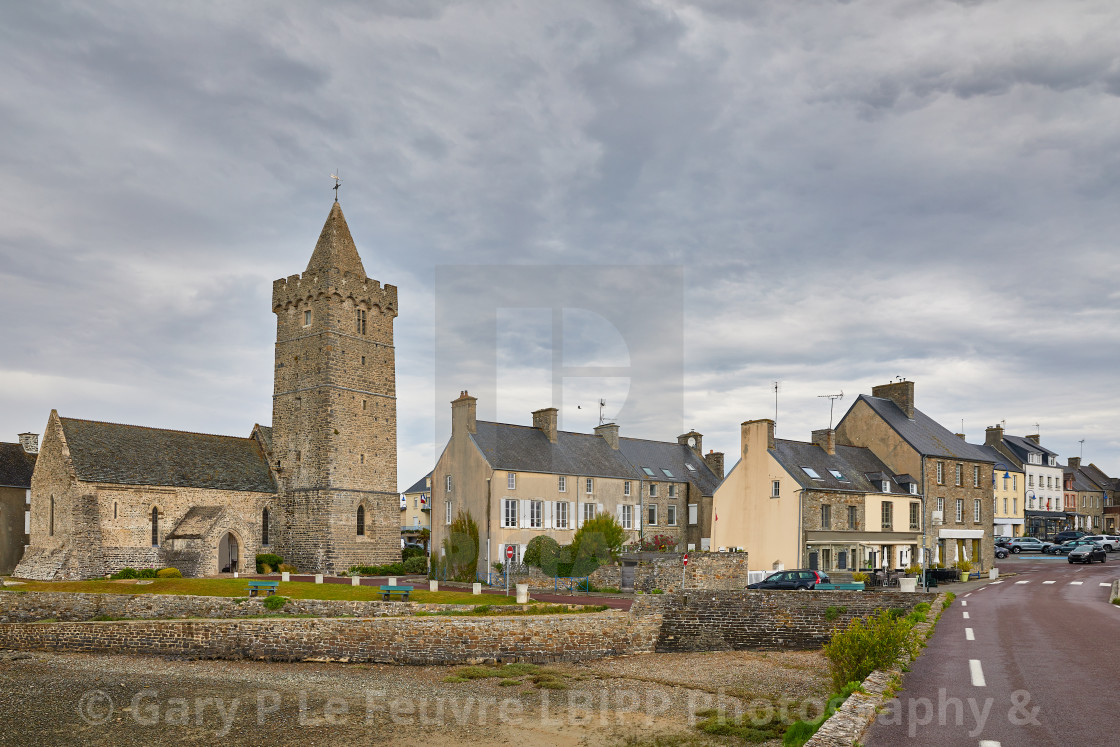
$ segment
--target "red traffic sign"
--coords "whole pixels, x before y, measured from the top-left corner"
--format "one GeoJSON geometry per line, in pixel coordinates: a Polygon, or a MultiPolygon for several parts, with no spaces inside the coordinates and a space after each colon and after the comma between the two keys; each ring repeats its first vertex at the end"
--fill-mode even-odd
{"type": "Polygon", "coordinates": [[[683,561],[684,566],[687,566],[688,562],[688,555],[686,552],[683,556],[682,563],[683,561]]]}
{"type": "Polygon", "coordinates": [[[513,559],[515,552],[514,546],[507,546],[505,554],[507,559],[513,559]]]}

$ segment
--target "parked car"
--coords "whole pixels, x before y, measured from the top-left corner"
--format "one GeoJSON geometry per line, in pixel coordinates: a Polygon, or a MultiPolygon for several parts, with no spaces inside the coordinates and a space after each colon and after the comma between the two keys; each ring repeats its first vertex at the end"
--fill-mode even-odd
{"type": "Polygon", "coordinates": [[[1107,552],[1111,552],[1120,547],[1120,538],[1108,535],[1087,535],[1079,539],[1092,541],[1101,545],[1107,552]]]}
{"type": "Polygon", "coordinates": [[[1052,543],[1045,542],[1035,537],[1018,537],[1011,539],[1007,546],[1011,553],[1017,554],[1025,551],[1044,552],[1046,548],[1052,543]]]}
{"type": "Polygon", "coordinates": [[[756,583],[748,585],[747,589],[794,590],[810,590],[815,588],[818,583],[825,584],[831,583],[829,577],[821,571],[806,569],[779,571],[756,583]]]}
{"type": "Polygon", "coordinates": [[[1066,530],[1058,533],[1051,538],[1052,544],[1061,544],[1070,540],[1082,538],[1087,535],[1087,533],[1079,530],[1066,530]]]}
{"type": "Polygon", "coordinates": [[[1068,554],[1068,563],[1091,563],[1097,560],[1101,562],[1106,562],[1107,554],[1105,550],[1100,546],[1094,543],[1088,543],[1077,546],[1068,554]]]}
{"type": "Polygon", "coordinates": [[[1011,552],[1007,548],[1003,546],[997,545],[995,549],[995,557],[998,559],[1007,558],[1011,552]]]}
{"type": "Polygon", "coordinates": [[[1100,546],[1099,544],[1082,538],[1068,541],[1059,545],[1051,545],[1045,548],[1044,552],[1057,555],[1066,555],[1080,545],[1093,545],[1100,546]]]}
{"type": "Polygon", "coordinates": [[[994,541],[996,546],[999,547],[1007,546],[1013,538],[1008,536],[997,536],[994,541]]]}

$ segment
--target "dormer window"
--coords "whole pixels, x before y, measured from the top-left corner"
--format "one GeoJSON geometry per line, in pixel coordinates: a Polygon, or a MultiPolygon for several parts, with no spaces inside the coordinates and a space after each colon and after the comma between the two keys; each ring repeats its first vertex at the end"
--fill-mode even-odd
{"type": "Polygon", "coordinates": [[[811,467],[806,466],[802,466],[801,469],[811,478],[815,480],[822,480],[821,476],[811,467]]]}
{"type": "Polygon", "coordinates": [[[909,492],[916,495],[918,492],[917,487],[918,487],[916,483],[911,482],[910,484],[909,482],[909,492]]]}
{"type": "Polygon", "coordinates": [[[881,491],[884,493],[891,493],[891,488],[890,481],[884,479],[881,483],[881,491]]]}
{"type": "Polygon", "coordinates": [[[1056,458],[1052,456],[1051,456],[1049,457],[1048,458],[1048,465],[1051,466],[1056,466],[1056,458]]]}

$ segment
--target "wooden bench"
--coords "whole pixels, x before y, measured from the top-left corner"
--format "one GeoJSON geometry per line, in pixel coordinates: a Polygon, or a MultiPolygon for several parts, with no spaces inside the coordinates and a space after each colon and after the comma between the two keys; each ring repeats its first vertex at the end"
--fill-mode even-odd
{"type": "Polygon", "coordinates": [[[385,601],[389,601],[393,593],[398,593],[402,596],[402,601],[409,601],[409,596],[414,587],[410,586],[380,586],[379,589],[382,594],[382,599],[385,601]]]}
{"type": "Polygon", "coordinates": [[[267,592],[267,596],[272,596],[277,592],[279,582],[275,581],[261,580],[248,580],[248,586],[249,596],[259,596],[259,593],[263,591],[267,592]]]}
{"type": "Polygon", "coordinates": [[[863,582],[853,582],[851,583],[824,584],[820,583],[815,585],[815,590],[840,590],[863,591],[865,587],[863,582]]]}

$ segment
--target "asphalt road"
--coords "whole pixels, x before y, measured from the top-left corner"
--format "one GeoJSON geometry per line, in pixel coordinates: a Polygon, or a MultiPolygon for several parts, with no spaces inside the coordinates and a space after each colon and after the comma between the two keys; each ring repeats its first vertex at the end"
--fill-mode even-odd
{"type": "Polygon", "coordinates": [[[1120,727],[1120,713],[1115,706],[1114,683],[1120,671],[1120,606],[1108,604],[1110,582],[1120,577],[1120,553],[1112,553],[1105,564],[1070,565],[1065,557],[1019,556],[999,561],[1000,572],[1017,574],[963,593],[943,615],[928,647],[903,678],[903,690],[871,727],[865,743],[872,746],[914,745],[1004,747],[1011,745],[1113,745],[1120,727]]]}

